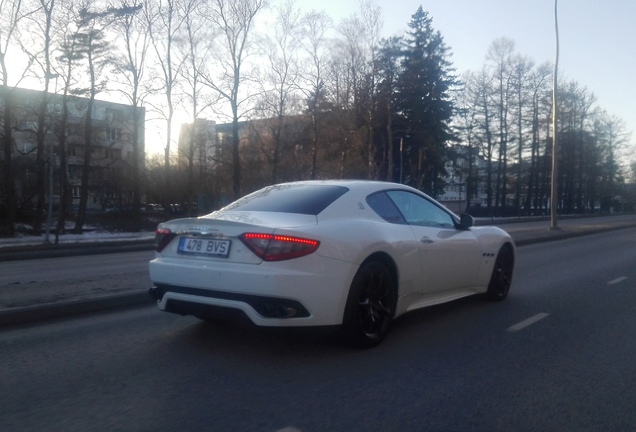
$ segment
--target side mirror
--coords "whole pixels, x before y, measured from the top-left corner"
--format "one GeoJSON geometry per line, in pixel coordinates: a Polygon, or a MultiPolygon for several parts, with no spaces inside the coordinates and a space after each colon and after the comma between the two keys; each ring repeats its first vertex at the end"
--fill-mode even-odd
{"type": "Polygon", "coordinates": [[[468,229],[474,226],[475,221],[473,217],[467,213],[463,213],[460,217],[460,228],[463,229],[468,229]]]}

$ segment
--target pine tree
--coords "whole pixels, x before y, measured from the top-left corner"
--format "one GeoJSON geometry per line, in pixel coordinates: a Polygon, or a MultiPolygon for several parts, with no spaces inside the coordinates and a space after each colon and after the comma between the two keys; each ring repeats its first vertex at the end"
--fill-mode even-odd
{"type": "Polygon", "coordinates": [[[446,46],[440,33],[434,30],[428,13],[420,7],[412,17],[404,44],[402,71],[398,84],[398,98],[397,103],[398,111],[403,115],[408,126],[409,139],[405,141],[405,182],[433,196],[443,193],[444,185],[442,177],[446,174],[444,164],[446,157],[446,143],[455,139],[450,128],[454,107],[450,93],[457,84],[449,58],[449,50],[446,46]]]}

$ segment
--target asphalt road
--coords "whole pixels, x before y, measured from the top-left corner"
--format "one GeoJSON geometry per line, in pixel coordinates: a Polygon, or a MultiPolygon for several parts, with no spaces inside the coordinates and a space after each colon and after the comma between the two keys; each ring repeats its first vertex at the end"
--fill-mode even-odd
{"type": "Polygon", "coordinates": [[[495,304],[471,298],[413,313],[397,321],[387,340],[374,350],[360,351],[345,348],[322,332],[235,328],[162,313],[151,307],[53,321],[42,325],[34,324],[0,331],[0,431],[347,431],[636,431],[636,335],[636,228],[607,233],[520,247],[513,287],[508,301],[495,304]]]}

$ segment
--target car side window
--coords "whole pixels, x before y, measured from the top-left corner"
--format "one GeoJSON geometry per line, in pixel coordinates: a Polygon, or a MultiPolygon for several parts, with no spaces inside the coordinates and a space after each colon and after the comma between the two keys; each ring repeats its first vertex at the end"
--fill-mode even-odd
{"type": "Polygon", "coordinates": [[[419,195],[406,191],[388,191],[386,193],[400,211],[407,223],[411,225],[424,226],[443,228],[454,228],[455,224],[452,216],[434,203],[419,195]]]}
{"type": "Polygon", "coordinates": [[[401,224],[407,224],[402,215],[391,199],[383,192],[379,192],[368,196],[366,200],[370,208],[386,221],[390,223],[401,224]]]}

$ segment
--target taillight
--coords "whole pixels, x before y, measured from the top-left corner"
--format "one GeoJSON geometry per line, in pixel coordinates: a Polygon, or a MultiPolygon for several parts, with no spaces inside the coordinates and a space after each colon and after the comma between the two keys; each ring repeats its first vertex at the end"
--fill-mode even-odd
{"type": "Polygon", "coordinates": [[[175,233],[172,233],[170,229],[162,228],[158,228],[155,232],[155,239],[154,244],[156,252],[161,252],[172,240],[176,235],[175,233]]]}
{"type": "Polygon", "coordinates": [[[311,254],[317,250],[320,243],[319,241],[303,238],[279,235],[256,233],[244,233],[238,237],[249,249],[262,259],[266,261],[276,261],[287,260],[296,258],[311,254]]]}

